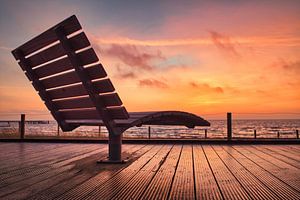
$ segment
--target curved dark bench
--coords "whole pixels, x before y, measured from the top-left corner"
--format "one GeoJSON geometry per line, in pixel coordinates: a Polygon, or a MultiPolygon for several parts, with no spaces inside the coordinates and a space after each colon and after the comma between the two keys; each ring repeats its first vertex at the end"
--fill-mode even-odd
{"type": "Polygon", "coordinates": [[[12,51],[13,55],[28,78],[63,131],[70,131],[82,125],[105,125],[109,132],[109,161],[116,162],[121,161],[121,155],[122,133],[129,128],[134,126],[151,125],[182,125],[191,128],[198,126],[210,126],[209,122],[198,116],[190,113],[177,111],[137,112],[128,113],[115,89],[92,47],[75,15],[73,15],[12,51]]]}

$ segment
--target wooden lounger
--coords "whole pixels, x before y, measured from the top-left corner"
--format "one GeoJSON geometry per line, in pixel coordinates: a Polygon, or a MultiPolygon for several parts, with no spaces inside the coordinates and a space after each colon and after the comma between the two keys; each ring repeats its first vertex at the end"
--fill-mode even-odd
{"type": "Polygon", "coordinates": [[[210,126],[209,122],[200,117],[190,113],[175,111],[139,112],[128,113],[106,73],[90,43],[75,15],[73,15],[55,26],[46,31],[12,51],[13,55],[24,72],[57,122],[63,131],[70,131],[82,125],[105,125],[109,132],[109,161],[121,161],[121,155],[122,133],[127,129],[134,126],[149,125],[183,125],[193,129],[196,126],[210,126]]]}

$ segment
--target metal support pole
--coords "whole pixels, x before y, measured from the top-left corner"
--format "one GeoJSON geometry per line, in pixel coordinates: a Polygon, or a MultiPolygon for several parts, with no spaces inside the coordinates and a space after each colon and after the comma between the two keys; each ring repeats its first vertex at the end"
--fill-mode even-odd
{"type": "Polygon", "coordinates": [[[299,139],[299,132],[300,131],[296,130],[296,138],[299,139]]]}
{"type": "Polygon", "coordinates": [[[255,140],[257,138],[257,134],[255,129],[254,131],[254,136],[255,140]]]}
{"type": "Polygon", "coordinates": [[[20,129],[20,139],[24,139],[25,135],[25,114],[21,114],[20,129]]]}
{"type": "Polygon", "coordinates": [[[277,134],[277,138],[280,138],[280,132],[278,130],[277,134]]]}
{"type": "Polygon", "coordinates": [[[151,137],[151,127],[149,125],[148,130],[148,139],[152,138],[151,137]]]}
{"type": "Polygon", "coordinates": [[[232,140],[232,113],[227,113],[227,140],[230,141],[232,140]]]}
{"type": "Polygon", "coordinates": [[[101,126],[99,126],[99,133],[98,137],[102,136],[101,135],[101,126]]]}
{"type": "Polygon", "coordinates": [[[122,134],[118,135],[116,135],[113,133],[109,133],[109,161],[118,162],[122,162],[121,158],[122,144],[122,134]]]}
{"type": "Polygon", "coordinates": [[[205,129],[205,139],[207,139],[207,129],[205,129]]]}

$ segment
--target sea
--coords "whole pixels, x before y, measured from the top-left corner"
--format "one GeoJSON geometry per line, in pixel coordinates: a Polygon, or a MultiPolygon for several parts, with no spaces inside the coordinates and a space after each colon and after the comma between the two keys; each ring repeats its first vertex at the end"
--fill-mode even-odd
{"type": "MultiPolygon", "coordinates": [[[[164,139],[171,138],[190,139],[205,138],[205,134],[209,138],[225,138],[227,130],[226,124],[226,120],[209,120],[212,126],[208,127],[198,127],[191,129],[181,126],[158,126],[150,125],[152,126],[133,127],[124,132],[123,137],[126,138],[148,138],[149,136],[152,138],[160,138],[164,139]]],[[[238,138],[254,138],[254,131],[256,131],[257,138],[277,138],[278,136],[281,138],[296,138],[296,130],[300,130],[300,119],[266,119],[262,120],[233,120],[232,124],[233,132],[233,137],[238,138]]],[[[66,137],[107,138],[108,133],[105,127],[89,126],[82,126],[70,132],[64,132],[60,129],[55,121],[42,121],[42,123],[26,123],[25,128],[25,136],[53,136],[66,137]]],[[[18,122],[10,122],[0,121],[0,137],[9,137],[18,136],[19,132],[19,126],[18,122]]]]}

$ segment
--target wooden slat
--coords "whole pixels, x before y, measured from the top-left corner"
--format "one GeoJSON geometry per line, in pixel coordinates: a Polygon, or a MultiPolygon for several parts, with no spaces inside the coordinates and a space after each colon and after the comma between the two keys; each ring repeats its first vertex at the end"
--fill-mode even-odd
{"type": "Polygon", "coordinates": [[[62,100],[58,101],[54,101],[54,103],[57,107],[59,109],[70,109],[81,108],[85,108],[94,107],[94,106],[89,97],[90,96],[85,96],[87,97],[84,97],[73,99],[62,100]]]}
{"type": "Polygon", "coordinates": [[[129,116],[125,107],[122,106],[120,107],[109,108],[108,110],[110,115],[112,119],[128,119],[129,117],[129,116]]]}
{"type": "Polygon", "coordinates": [[[72,71],[72,72],[67,73],[56,76],[42,80],[41,81],[42,85],[47,89],[57,87],[72,84],[81,82],[76,72],[72,71]]]}
{"type": "MultiPolygon", "coordinates": [[[[40,79],[41,78],[52,75],[54,74],[63,72],[68,70],[73,69],[73,67],[70,62],[70,60],[66,57],[64,58],[51,63],[45,65],[34,70],[34,71],[40,79]]],[[[107,75],[102,65],[101,64],[97,64],[93,66],[90,67],[93,67],[97,65],[97,67],[99,67],[103,74],[103,77],[107,76],[107,75]]]]}
{"type": "Polygon", "coordinates": [[[80,33],[68,39],[70,46],[70,48],[74,51],[76,51],[83,48],[87,48],[86,47],[91,45],[85,33],[83,32],[80,33]]]}
{"type": "Polygon", "coordinates": [[[87,93],[82,84],[78,85],[77,85],[61,88],[48,91],[47,92],[51,98],[52,99],[64,98],[80,96],[85,95],[87,95],[87,93]]]}
{"type": "Polygon", "coordinates": [[[95,109],[91,109],[87,110],[74,110],[62,111],[60,112],[62,116],[66,119],[101,119],[101,118],[98,113],[95,109]]]}
{"type": "MultiPolygon", "coordinates": [[[[99,115],[97,110],[95,109],[86,109],[82,110],[70,110],[60,111],[60,112],[65,119],[68,120],[88,119],[101,119],[103,118],[99,115]]],[[[115,108],[109,108],[107,109],[112,119],[127,119],[126,110],[124,107],[117,107],[115,108]]]]}
{"type": "MultiPolygon", "coordinates": [[[[62,56],[66,54],[66,53],[61,43],[59,43],[34,55],[27,58],[27,60],[32,68],[62,56]]],[[[83,32],[69,39],[69,42],[72,49],[74,51],[84,48],[89,46],[90,44],[85,34],[83,32]]],[[[24,68],[21,63],[20,65],[24,71],[24,68]]]]}
{"type": "MultiPolygon", "coordinates": [[[[62,88],[60,88],[48,91],[46,92],[50,95],[51,99],[55,99],[73,97],[87,95],[87,93],[85,89],[81,83],[80,85],[76,85],[62,88]]],[[[113,92],[114,90],[114,88],[110,80],[108,79],[104,79],[93,83],[97,90],[97,92],[102,93],[113,92]]]]}
{"type": "Polygon", "coordinates": [[[122,104],[122,102],[120,98],[117,93],[110,93],[112,94],[108,94],[100,95],[102,101],[104,102],[105,106],[121,106],[122,104]]]}
{"type": "Polygon", "coordinates": [[[70,34],[75,32],[81,29],[81,26],[75,15],[72,15],[72,16],[66,19],[60,23],[49,29],[26,43],[16,49],[12,51],[12,53],[17,60],[20,59],[17,54],[17,50],[20,50],[25,56],[30,54],[56,41],[57,37],[55,33],[55,29],[58,27],[63,27],[65,34],[69,35],[70,34]]]}
{"type": "MultiPolygon", "coordinates": [[[[47,49],[32,56],[28,58],[27,59],[28,63],[29,63],[31,68],[32,68],[39,65],[62,56],[65,55],[65,52],[61,44],[57,44],[47,49]]],[[[24,71],[25,69],[23,65],[22,67],[22,63],[19,63],[19,64],[24,71]]]]}
{"type": "Polygon", "coordinates": [[[62,59],[61,59],[43,66],[36,69],[34,71],[39,78],[41,78],[55,74],[63,72],[68,70],[73,69],[72,64],[71,66],[70,60],[66,57],[62,59]]]}
{"type": "Polygon", "coordinates": [[[89,76],[93,79],[99,78],[103,78],[107,76],[107,74],[103,66],[101,65],[103,64],[97,64],[90,66],[87,68],[86,69],[88,73],[89,76]]]}
{"type": "Polygon", "coordinates": [[[115,89],[110,80],[111,79],[104,79],[99,81],[93,82],[93,84],[96,89],[98,93],[102,93],[113,92],[115,89]]]}
{"type": "MultiPolygon", "coordinates": [[[[93,103],[92,102],[89,97],[90,96],[87,96],[78,98],[71,99],[67,99],[55,101],[54,102],[58,109],[66,109],[83,108],[94,107],[93,103]]],[[[101,95],[101,99],[106,107],[109,106],[118,106],[122,105],[122,103],[117,93],[111,93],[113,94],[109,94],[101,95]]]]}
{"type": "Polygon", "coordinates": [[[80,62],[80,65],[86,65],[96,62],[100,61],[99,60],[95,52],[91,47],[90,49],[88,49],[76,54],[80,62]]]}
{"type": "MultiPolygon", "coordinates": [[[[47,78],[41,81],[44,87],[47,89],[55,87],[59,87],[62,86],[76,83],[81,82],[81,81],[79,77],[75,71],[71,71],[73,72],[70,72],[47,78]]],[[[105,73],[102,69],[102,68],[97,65],[95,66],[84,69],[86,70],[90,80],[102,78],[105,74],[105,73]]]]}

